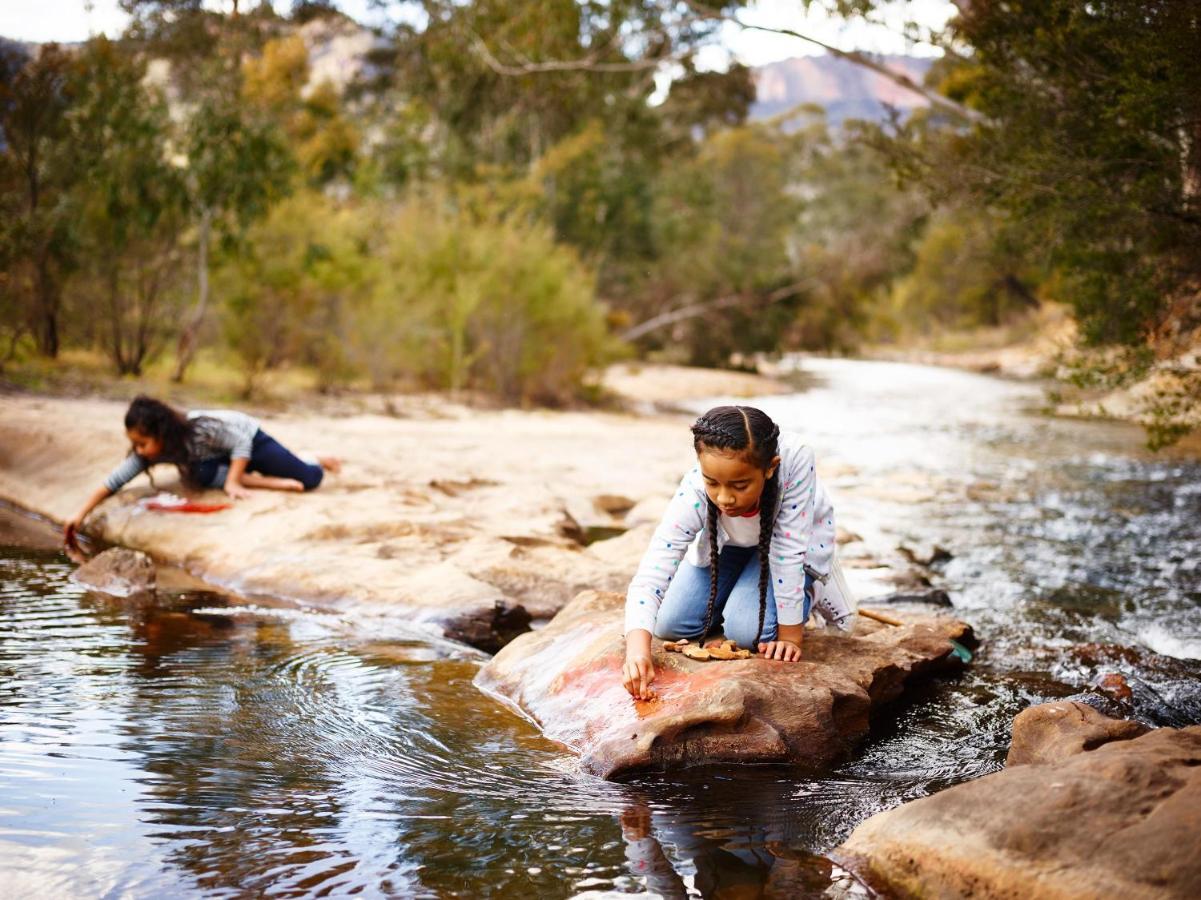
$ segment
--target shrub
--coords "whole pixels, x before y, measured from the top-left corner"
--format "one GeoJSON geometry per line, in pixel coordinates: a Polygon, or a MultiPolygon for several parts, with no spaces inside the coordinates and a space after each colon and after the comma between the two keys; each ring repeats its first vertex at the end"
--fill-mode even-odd
{"type": "Polygon", "coordinates": [[[548,227],[463,213],[438,200],[422,199],[383,211],[378,223],[376,278],[370,301],[354,313],[355,358],[363,360],[376,383],[411,375],[430,386],[455,391],[466,388],[491,393],[508,402],[562,404],[579,395],[586,371],[604,361],[609,350],[604,308],[595,301],[593,277],[571,250],[555,243],[548,227]]]}

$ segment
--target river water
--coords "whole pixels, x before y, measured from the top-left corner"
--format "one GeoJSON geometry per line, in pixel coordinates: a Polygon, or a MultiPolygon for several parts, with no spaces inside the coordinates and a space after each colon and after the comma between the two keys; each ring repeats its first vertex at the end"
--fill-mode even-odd
{"type": "Polygon", "coordinates": [[[1158,726],[1201,722],[1201,469],[1195,461],[1146,453],[1138,430],[1125,425],[1046,418],[1034,387],[959,372],[893,364],[808,360],[809,390],[760,402],[783,425],[803,429],[828,465],[840,522],[883,553],[901,543],[943,545],[954,557],[930,574],[984,641],[971,668],[958,678],[930,682],[877,723],[871,739],[853,760],[822,778],[774,768],[678,773],[614,784],[579,775],[570,755],[471,687],[482,656],[446,643],[391,638],[329,613],[239,605],[217,594],[184,591],[151,602],[117,601],[89,593],[69,582],[70,563],[56,552],[12,544],[0,550],[0,896],[158,897],[293,896],[490,896],[595,897],[649,892],[670,896],[865,896],[869,893],[825,856],[869,814],[1001,767],[1013,715],[1032,702],[1078,694],[1108,673],[1121,673],[1133,689],[1130,713],[1158,726]]]}

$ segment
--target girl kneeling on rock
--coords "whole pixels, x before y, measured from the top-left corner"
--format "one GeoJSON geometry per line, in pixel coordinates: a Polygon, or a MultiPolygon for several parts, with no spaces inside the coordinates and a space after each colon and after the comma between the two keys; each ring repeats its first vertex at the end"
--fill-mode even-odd
{"type": "MultiPolygon", "coordinates": [[[[689,639],[703,643],[717,619],[724,636],[773,660],[800,660],[804,622],[808,619],[816,582],[826,583],[834,564],[835,536],[833,508],[816,475],[813,451],[795,435],[782,433],[768,415],[753,407],[721,406],[704,413],[691,427],[698,465],[683,477],[627,592],[625,620],[626,642],[623,684],[634,697],[648,700],[655,673],[651,650],[652,634],[664,640],[689,639]]],[[[846,598],[834,589],[821,591],[816,609],[829,622],[844,628],[853,615],[846,598]]]]}
{"type": "Polygon", "coordinates": [[[154,398],[139,396],[131,402],[123,422],[132,447],[125,461],[115,469],[64,528],[67,546],[74,546],[75,533],[92,509],[156,462],[176,465],[184,482],[197,488],[220,488],[234,500],[249,496],[248,488],[293,491],[310,491],[320,485],[325,471],[339,472],[341,462],[334,457],[319,458],[315,464],[302,460],[263,431],[255,419],[243,413],[229,410],[200,410],[183,413],[154,398]]]}

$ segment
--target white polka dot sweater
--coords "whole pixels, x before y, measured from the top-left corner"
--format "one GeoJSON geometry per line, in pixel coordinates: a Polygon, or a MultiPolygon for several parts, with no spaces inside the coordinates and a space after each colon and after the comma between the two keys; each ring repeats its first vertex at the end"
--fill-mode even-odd
{"type": "MultiPolygon", "coordinates": [[[[813,451],[796,434],[782,433],[779,440],[780,490],[770,550],[770,571],[780,625],[799,625],[803,618],[805,566],[822,576],[830,571],[835,547],[834,507],[816,475],[813,451]]],[[[708,567],[711,547],[706,533],[707,501],[703,479],[697,467],[682,478],[629,587],[626,601],[625,632],[641,628],[652,633],[662,598],[682,559],[698,567],[708,567]]],[[[730,538],[718,523],[718,551],[730,538]]]]}

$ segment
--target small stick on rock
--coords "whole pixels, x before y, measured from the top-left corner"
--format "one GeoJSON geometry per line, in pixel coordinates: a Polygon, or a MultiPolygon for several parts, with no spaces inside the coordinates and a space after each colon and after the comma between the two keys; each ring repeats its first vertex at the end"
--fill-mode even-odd
{"type": "Polygon", "coordinates": [[[902,621],[882,613],[861,607],[858,610],[859,615],[891,626],[899,627],[905,625],[902,621]]]}

